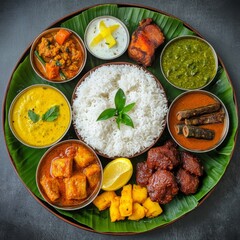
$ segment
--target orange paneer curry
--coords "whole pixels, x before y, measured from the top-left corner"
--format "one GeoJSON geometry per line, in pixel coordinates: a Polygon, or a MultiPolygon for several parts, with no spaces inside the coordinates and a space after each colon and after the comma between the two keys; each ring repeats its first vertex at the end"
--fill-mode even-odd
{"type": "Polygon", "coordinates": [[[61,207],[74,206],[78,205],[89,197],[99,185],[101,181],[101,168],[99,163],[95,154],[84,145],[79,142],[75,142],[67,141],[60,144],[55,147],[45,155],[39,167],[38,178],[39,186],[45,198],[55,205],[61,207]]]}

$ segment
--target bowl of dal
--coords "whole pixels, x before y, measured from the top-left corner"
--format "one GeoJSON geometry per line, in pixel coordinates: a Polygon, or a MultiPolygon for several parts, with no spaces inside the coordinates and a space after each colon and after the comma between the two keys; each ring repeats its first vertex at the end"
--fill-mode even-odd
{"type": "Polygon", "coordinates": [[[170,84],[179,89],[184,90],[190,90],[201,89],[207,86],[212,82],[216,75],[218,67],[218,58],[214,49],[207,41],[199,37],[195,36],[181,36],[174,39],[167,43],[162,52],[160,58],[160,64],[161,70],[165,78],[170,84]]]}
{"type": "Polygon", "coordinates": [[[29,147],[36,148],[46,148],[60,141],[67,132],[71,124],[72,117],[70,104],[64,94],[56,88],[48,85],[40,84],[36,84],[22,90],[14,99],[10,106],[8,118],[11,131],[20,142],[29,147]]]}

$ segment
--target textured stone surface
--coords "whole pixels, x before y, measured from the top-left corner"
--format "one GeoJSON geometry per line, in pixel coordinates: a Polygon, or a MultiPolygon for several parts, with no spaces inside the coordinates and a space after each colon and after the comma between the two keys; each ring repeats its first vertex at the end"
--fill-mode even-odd
{"type": "MultiPolygon", "coordinates": [[[[0,239],[94,239],[119,239],[123,237],[106,236],[85,231],[72,226],[57,218],[37,203],[24,186],[11,165],[4,141],[3,130],[1,127],[0,147],[0,239]]],[[[231,161],[223,177],[209,198],[195,210],[173,224],[150,232],[134,236],[125,237],[125,239],[185,239],[240,239],[240,206],[239,201],[240,197],[239,150],[239,139],[231,161]]],[[[238,1],[224,0],[183,0],[179,1],[155,0],[147,1],[141,0],[137,1],[125,0],[119,1],[111,0],[110,2],[138,3],[162,10],[176,16],[186,22],[199,31],[214,47],[224,63],[232,80],[233,86],[236,91],[237,99],[240,99],[240,94],[237,90],[240,86],[240,18],[238,1]]],[[[74,0],[10,0],[1,2],[0,11],[0,43],[1,55],[0,60],[1,102],[3,101],[5,90],[13,69],[23,52],[37,35],[55,21],[66,15],[85,7],[98,3],[105,3],[106,1],[98,1],[90,0],[86,1],[74,0]]]]}

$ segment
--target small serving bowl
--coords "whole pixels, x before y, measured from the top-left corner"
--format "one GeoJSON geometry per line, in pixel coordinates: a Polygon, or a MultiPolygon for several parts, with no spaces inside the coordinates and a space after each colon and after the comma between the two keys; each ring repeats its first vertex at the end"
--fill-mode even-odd
{"type": "Polygon", "coordinates": [[[86,63],[87,56],[87,52],[83,41],[79,35],[75,32],[69,29],[60,27],[56,27],[47,30],[41,33],[34,41],[31,47],[30,52],[30,60],[32,67],[37,75],[43,79],[49,82],[60,83],[64,83],[72,80],[80,74],[84,67],[86,63]],[[57,43],[56,36],[60,30],[70,34],[64,41],[61,38],[57,43]],[[50,67],[49,62],[52,62],[52,66],[47,69],[52,68],[52,73],[51,78],[47,73],[46,68],[46,62],[50,67]],[[47,48],[44,52],[45,56],[43,54],[39,54],[39,44],[42,48],[44,45],[48,44],[47,48]],[[69,44],[70,40],[76,48],[76,49],[69,44]],[[76,55],[80,54],[79,59],[76,59],[76,55]],[[71,59],[73,56],[75,59],[71,59]],[[63,64],[65,66],[62,68],[63,64]]]}
{"type": "Polygon", "coordinates": [[[67,210],[78,210],[90,204],[97,196],[101,189],[103,177],[103,170],[101,162],[97,155],[90,147],[80,140],[71,139],[60,142],[56,144],[46,151],[40,160],[37,167],[36,174],[36,181],[39,192],[45,201],[50,205],[58,209],[67,210]],[[75,157],[79,149],[83,150],[83,157],[90,154],[92,160],[85,158],[85,162],[86,166],[79,166],[75,157]],[[65,169],[60,167],[54,167],[53,161],[60,159],[67,158],[67,161],[72,160],[72,165],[66,162],[65,169]],[[51,191],[51,187],[55,187],[54,192],[59,194],[58,198],[54,200],[50,200],[51,197],[57,197],[46,192],[46,189],[51,191]],[[92,187],[88,177],[89,175],[94,178],[98,177],[97,182],[92,187]],[[85,176],[84,184],[81,179],[76,180],[76,176],[80,176],[78,175],[85,176]],[[86,168],[90,169],[92,165],[92,172],[84,172],[86,168]],[[98,166],[98,170],[94,174],[94,169],[93,165],[98,166]],[[82,196],[83,192],[85,192],[85,198],[79,197],[82,196]],[[81,190],[78,187],[85,185],[81,190]],[[67,166],[70,166],[71,171],[67,166]],[[53,174],[58,174],[57,177],[53,174]],[[55,173],[54,172],[53,168],[55,168],[55,173]],[[68,176],[64,174],[70,174],[68,176]]]}
{"type": "Polygon", "coordinates": [[[88,25],[85,31],[84,37],[84,41],[87,48],[90,53],[94,56],[100,59],[106,60],[110,60],[115,59],[121,56],[127,49],[129,44],[130,38],[128,30],[124,23],[119,19],[115,17],[111,16],[99,16],[101,17],[94,18],[88,25]],[[100,35],[99,25],[101,21],[103,21],[106,27],[114,26],[115,24],[119,25],[119,27],[113,31],[112,30],[112,35],[115,40],[116,40],[116,44],[114,46],[110,47],[108,42],[106,42],[104,38],[97,41],[98,43],[94,44],[94,47],[92,43],[92,42],[95,37],[100,35]]]}
{"type": "Polygon", "coordinates": [[[187,35],[183,36],[177,37],[169,41],[163,49],[160,58],[160,67],[163,75],[168,82],[173,86],[181,90],[194,90],[201,89],[206,87],[212,82],[215,77],[217,73],[218,65],[218,58],[216,53],[213,47],[205,40],[199,37],[195,36],[190,36],[187,35]]]}
{"type": "Polygon", "coordinates": [[[9,126],[16,139],[28,147],[37,148],[46,148],[51,146],[61,140],[67,132],[71,124],[72,118],[71,107],[65,95],[58,89],[52,86],[41,84],[35,84],[24,89],[15,97],[11,104],[8,115],[9,126]],[[43,120],[43,115],[51,109],[55,111],[51,113],[57,115],[56,119],[50,119],[50,118],[43,120]]]}
{"type": "Polygon", "coordinates": [[[228,112],[224,104],[218,97],[211,93],[203,90],[195,90],[191,91],[188,91],[181,94],[171,103],[167,116],[167,125],[169,132],[171,136],[179,146],[188,151],[199,153],[208,152],[216,148],[223,142],[227,135],[229,127],[229,117],[228,112]],[[219,108],[214,109],[212,113],[204,113],[198,116],[192,116],[187,117],[188,121],[184,119],[180,119],[179,115],[179,111],[182,111],[197,108],[213,104],[217,104],[219,108]],[[189,136],[185,136],[184,129],[185,125],[189,128],[193,127],[204,128],[210,130],[214,138],[210,139],[197,138],[189,136]],[[203,119],[197,121],[202,121],[197,123],[189,122],[201,116],[205,117],[215,113],[219,114],[223,114],[221,118],[221,122],[215,123],[203,123],[203,119]]]}

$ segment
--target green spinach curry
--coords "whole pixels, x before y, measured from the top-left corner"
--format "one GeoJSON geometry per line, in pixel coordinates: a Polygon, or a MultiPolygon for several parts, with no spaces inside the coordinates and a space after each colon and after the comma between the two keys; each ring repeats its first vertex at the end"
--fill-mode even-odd
{"type": "Polygon", "coordinates": [[[173,41],[168,45],[166,47],[162,55],[161,63],[163,72],[168,81],[174,85],[179,88],[186,89],[194,89],[201,88],[210,82],[215,76],[217,70],[217,66],[216,57],[213,50],[209,44],[199,38],[190,36],[188,37],[182,37],[173,41]]]}

